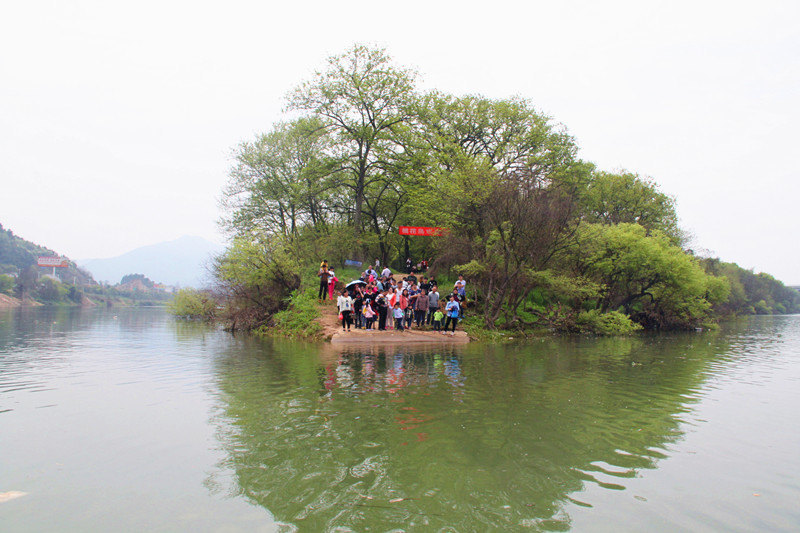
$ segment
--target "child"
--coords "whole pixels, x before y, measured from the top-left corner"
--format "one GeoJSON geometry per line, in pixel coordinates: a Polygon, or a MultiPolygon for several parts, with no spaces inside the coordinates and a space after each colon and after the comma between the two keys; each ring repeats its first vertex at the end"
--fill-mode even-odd
{"type": "Polygon", "coordinates": [[[369,330],[372,329],[372,325],[374,321],[375,317],[375,313],[372,308],[370,300],[365,300],[363,304],[363,313],[365,320],[365,328],[369,330]]]}
{"type": "Polygon", "coordinates": [[[403,331],[403,325],[404,313],[400,306],[399,302],[396,302],[394,306],[393,312],[395,329],[399,331],[403,331]]]}
{"type": "Polygon", "coordinates": [[[329,299],[332,300],[334,299],[334,295],[335,285],[338,280],[333,269],[330,267],[328,271],[329,275],[328,285],[329,291],[329,299]]]}
{"type": "Polygon", "coordinates": [[[440,307],[439,306],[433,314],[433,327],[434,331],[440,331],[441,326],[444,315],[440,307]]]}

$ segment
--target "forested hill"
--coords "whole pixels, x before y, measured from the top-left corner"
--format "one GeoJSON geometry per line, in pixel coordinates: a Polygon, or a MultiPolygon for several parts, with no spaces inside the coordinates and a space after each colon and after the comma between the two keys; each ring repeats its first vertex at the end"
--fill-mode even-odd
{"type": "MultiPolygon", "coordinates": [[[[37,263],[38,256],[58,256],[62,255],[55,251],[24,239],[16,235],[9,229],[4,228],[0,223],[0,274],[19,274],[29,268],[38,268],[37,263]]],[[[56,275],[60,278],[71,283],[76,282],[81,285],[94,284],[94,280],[88,272],[80,270],[74,262],[69,261],[69,268],[56,268],[56,275]]]]}

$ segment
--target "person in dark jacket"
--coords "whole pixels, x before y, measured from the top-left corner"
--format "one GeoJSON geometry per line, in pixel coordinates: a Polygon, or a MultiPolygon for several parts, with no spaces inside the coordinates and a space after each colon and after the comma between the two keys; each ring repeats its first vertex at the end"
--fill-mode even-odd
{"type": "Polygon", "coordinates": [[[378,307],[377,311],[378,313],[378,329],[382,331],[386,329],[386,320],[388,312],[388,305],[385,294],[381,292],[375,297],[375,302],[378,307]]]}
{"type": "Polygon", "coordinates": [[[426,289],[423,289],[420,294],[417,295],[414,305],[415,320],[417,327],[425,323],[425,317],[428,311],[429,307],[429,300],[426,289]]]}
{"type": "Polygon", "coordinates": [[[320,300],[324,300],[328,292],[329,273],[327,266],[323,268],[321,267],[318,273],[320,280],[319,294],[318,297],[320,300]]]}
{"type": "Polygon", "coordinates": [[[354,324],[357,329],[361,329],[363,322],[363,316],[362,314],[364,298],[363,293],[360,289],[360,287],[356,288],[354,301],[353,308],[354,312],[353,315],[355,324],[354,324]]]}

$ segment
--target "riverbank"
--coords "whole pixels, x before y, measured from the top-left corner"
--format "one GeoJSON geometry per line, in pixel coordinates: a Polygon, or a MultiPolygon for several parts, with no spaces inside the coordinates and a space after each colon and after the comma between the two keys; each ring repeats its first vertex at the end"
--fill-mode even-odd
{"type": "Polygon", "coordinates": [[[32,300],[26,299],[24,300],[3,294],[0,294],[0,308],[10,308],[26,306],[39,306],[43,304],[32,300]]]}
{"type": "Polygon", "coordinates": [[[80,303],[60,301],[58,302],[50,302],[46,301],[42,302],[30,299],[21,299],[0,293],[0,309],[8,309],[20,307],[37,307],[41,306],[56,307],[74,307],[78,308],[105,307],[155,307],[167,305],[162,302],[140,302],[130,299],[120,297],[114,298],[99,298],[93,299],[83,296],[80,303]]]}

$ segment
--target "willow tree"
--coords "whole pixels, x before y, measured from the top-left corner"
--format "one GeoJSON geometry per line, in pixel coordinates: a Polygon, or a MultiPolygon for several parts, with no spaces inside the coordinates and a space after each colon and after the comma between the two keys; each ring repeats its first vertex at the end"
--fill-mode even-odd
{"type": "MultiPolygon", "coordinates": [[[[337,185],[350,191],[352,199],[352,221],[356,236],[360,235],[364,227],[363,216],[366,212],[365,204],[370,204],[369,211],[379,212],[381,199],[376,192],[384,194],[388,188],[380,186],[378,182],[390,180],[392,171],[402,159],[403,145],[397,138],[403,123],[413,119],[414,84],[416,75],[412,70],[394,65],[384,50],[356,45],[344,54],[329,58],[327,68],[296,88],[288,97],[288,109],[317,117],[332,140],[331,155],[339,161],[341,172],[337,174],[337,185]]],[[[380,225],[381,219],[376,219],[372,221],[380,225]]],[[[386,228],[378,228],[379,235],[386,228]]],[[[394,195],[389,195],[390,201],[394,201],[394,195]]]]}

